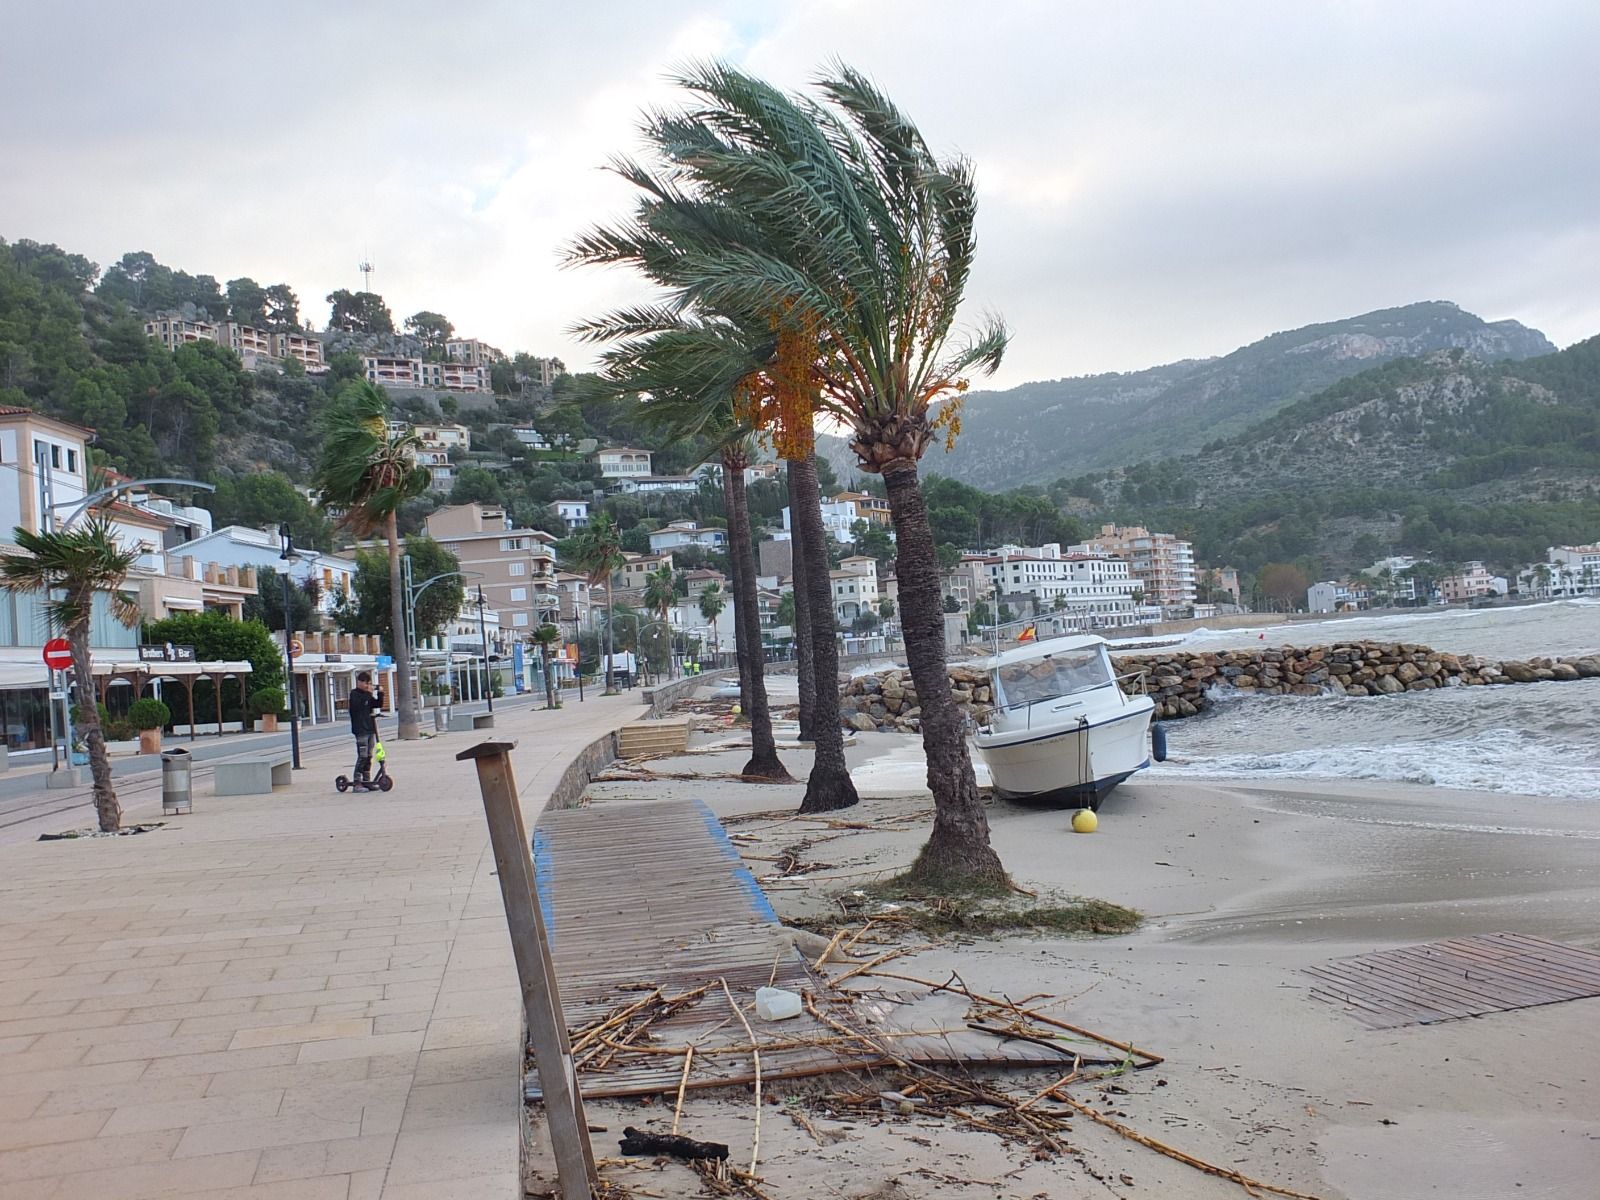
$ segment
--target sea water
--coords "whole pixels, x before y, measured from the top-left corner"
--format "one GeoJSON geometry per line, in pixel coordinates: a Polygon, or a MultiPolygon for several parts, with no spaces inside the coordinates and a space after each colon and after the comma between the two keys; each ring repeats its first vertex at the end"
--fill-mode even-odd
{"type": "MultiPolygon", "coordinates": [[[[1238,778],[1358,779],[1429,784],[1460,789],[1600,801],[1600,678],[1579,681],[1447,689],[1367,698],[1258,695],[1213,688],[1208,709],[1201,716],[1167,723],[1171,758],[1152,768],[1151,775],[1238,778]]],[[[1355,639],[1419,643],[1441,651],[1500,659],[1600,654],[1600,600],[1585,598],[1512,608],[1386,614],[1228,631],[1197,630],[1174,647],[1185,650],[1251,649],[1274,645],[1317,646],[1355,639]]]]}

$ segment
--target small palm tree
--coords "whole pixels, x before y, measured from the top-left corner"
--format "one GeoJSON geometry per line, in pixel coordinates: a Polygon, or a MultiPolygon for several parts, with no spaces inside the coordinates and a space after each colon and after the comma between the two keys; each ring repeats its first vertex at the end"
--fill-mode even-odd
{"type": "Polygon", "coordinates": [[[111,832],[120,828],[121,807],[115,791],[94,687],[90,646],[90,626],[95,595],[106,594],[113,617],[129,627],[137,626],[142,615],[134,598],[120,589],[138,553],[120,548],[108,523],[96,517],[83,526],[67,531],[36,534],[19,527],[14,532],[14,542],[25,553],[0,557],[0,588],[13,593],[36,593],[45,596],[46,612],[71,645],[79,714],[77,719],[89,756],[95,806],[101,831],[111,832]]]}
{"type": "Polygon", "coordinates": [[[323,420],[323,447],[314,479],[324,505],[343,510],[342,524],[361,537],[382,529],[387,542],[394,658],[399,681],[399,737],[413,740],[421,735],[411,683],[410,649],[404,632],[407,627],[401,576],[401,543],[397,522],[399,508],[407,501],[422,495],[429,485],[429,473],[416,462],[421,442],[413,429],[393,431],[388,426],[389,405],[385,394],[369,382],[354,383],[327,408],[323,420]]]}
{"type": "Polygon", "coordinates": [[[604,695],[617,695],[614,679],[613,600],[612,576],[625,564],[620,532],[609,514],[602,512],[572,538],[571,568],[584,575],[591,587],[605,585],[607,607],[606,634],[606,686],[604,695]]]}
{"type": "Polygon", "coordinates": [[[714,581],[705,585],[699,597],[699,608],[702,615],[711,627],[714,656],[720,652],[720,640],[716,624],[717,619],[727,605],[719,584],[714,581]]]}
{"type": "Polygon", "coordinates": [[[555,624],[544,624],[532,631],[531,638],[540,648],[542,668],[547,700],[546,709],[560,708],[554,685],[553,663],[552,658],[553,648],[560,640],[560,631],[555,624]]]}
{"type": "Polygon", "coordinates": [[[673,568],[670,564],[665,563],[647,574],[643,601],[660,622],[667,623],[670,609],[676,597],[676,576],[673,568]]]}

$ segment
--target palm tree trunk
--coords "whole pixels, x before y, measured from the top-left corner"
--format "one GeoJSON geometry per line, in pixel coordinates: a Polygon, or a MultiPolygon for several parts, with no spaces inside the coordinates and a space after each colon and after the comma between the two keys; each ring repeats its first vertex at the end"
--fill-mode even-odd
{"type": "Polygon", "coordinates": [[[820,509],[820,496],[813,452],[805,460],[790,463],[790,501],[795,535],[802,540],[807,571],[795,577],[797,594],[804,586],[811,616],[811,638],[815,688],[813,734],[815,757],[800,811],[806,813],[837,810],[857,804],[858,797],[845,762],[839,703],[838,660],[827,553],[820,509]]]}
{"type": "Polygon", "coordinates": [[[549,643],[543,643],[541,647],[541,662],[546,692],[546,710],[556,708],[553,673],[550,648],[549,643]]]}
{"type": "Polygon", "coordinates": [[[605,695],[614,695],[618,693],[615,683],[614,644],[613,634],[614,622],[613,597],[613,575],[609,571],[604,579],[606,590],[606,680],[605,695]]]}
{"type": "Polygon", "coordinates": [[[962,717],[952,695],[945,659],[944,625],[938,563],[915,460],[901,459],[883,473],[897,537],[896,575],[899,589],[899,610],[906,656],[921,706],[920,725],[928,771],[928,784],[936,805],[933,832],[911,869],[911,876],[939,882],[942,890],[954,883],[1004,884],[1006,871],[991,846],[987,819],[976,785],[962,717]]]}
{"type": "Polygon", "coordinates": [[[812,623],[807,591],[802,582],[806,575],[806,560],[799,532],[798,505],[795,488],[797,463],[790,461],[787,468],[791,521],[790,534],[795,617],[794,622],[794,640],[798,682],[798,716],[800,741],[813,741],[816,727],[816,684],[812,645],[812,623]]]}
{"type": "MultiPolygon", "coordinates": [[[[112,782],[112,773],[103,730],[100,722],[92,673],[88,619],[66,630],[72,651],[78,712],[77,726],[86,745],[93,784],[93,797],[100,831],[113,832],[120,828],[122,810],[112,782]]],[[[68,765],[71,766],[71,749],[68,745],[68,765]]],[[[89,606],[86,598],[83,607],[86,612],[89,606]]]]}
{"type": "Polygon", "coordinates": [[[725,450],[722,459],[722,482],[724,497],[724,515],[727,522],[729,571],[735,622],[736,663],[739,676],[741,714],[748,718],[751,711],[751,700],[749,631],[740,599],[749,585],[745,577],[743,556],[739,552],[733,514],[733,477],[736,470],[742,472],[742,467],[736,466],[737,460],[725,450]]]}
{"type": "Polygon", "coordinates": [[[392,641],[399,692],[397,703],[399,737],[403,740],[415,740],[421,735],[411,677],[411,654],[407,636],[406,601],[403,591],[401,568],[401,546],[395,512],[390,512],[386,518],[385,531],[387,544],[390,588],[392,641]]]}
{"type": "Polygon", "coordinates": [[[757,569],[751,544],[748,502],[743,474],[745,465],[742,457],[725,454],[723,470],[730,550],[737,651],[740,669],[742,709],[750,720],[752,735],[752,756],[741,773],[775,781],[791,781],[791,777],[778,757],[764,675],[764,652],[761,637],[757,588],[757,569]]]}

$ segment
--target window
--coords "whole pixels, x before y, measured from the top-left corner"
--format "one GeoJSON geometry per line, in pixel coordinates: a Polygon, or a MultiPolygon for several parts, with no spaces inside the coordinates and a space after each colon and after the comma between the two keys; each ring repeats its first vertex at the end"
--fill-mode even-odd
{"type": "Polygon", "coordinates": [[[77,450],[70,448],[67,451],[67,470],[71,473],[77,473],[77,450]]]}
{"type": "Polygon", "coordinates": [[[521,562],[513,562],[508,564],[508,574],[513,577],[518,577],[523,576],[526,572],[526,565],[521,562]]]}
{"type": "Polygon", "coordinates": [[[51,467],[58,469],[62,467],[62,447],[57,444],[51,444],[51,467]]]}
{"type": "Polygon", "coordinates": [[[513,625],[519,627],[527,626],[529,622],[529,617],[527,613],[523,612],[518,612],[513,614],[513,625]]]}
{"type": "Polygon", "coordinates": [[[512,588],[510,592],[510,598],[512,602],[520,602],[526,600],[526,589],[520,587],[516,588],[512,588]]]}

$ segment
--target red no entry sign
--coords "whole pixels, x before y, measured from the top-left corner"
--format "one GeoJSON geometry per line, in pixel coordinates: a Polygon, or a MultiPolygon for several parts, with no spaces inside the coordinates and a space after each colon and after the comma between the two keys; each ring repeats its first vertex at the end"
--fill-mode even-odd
{"type": "Polygon", "coordinates": [[[43,659],[48,668],[55,670],[66,670],[71,668],[73,664],[70,644],[67,639],[58,637],[48,641],[43,648],[43,659]]]}

